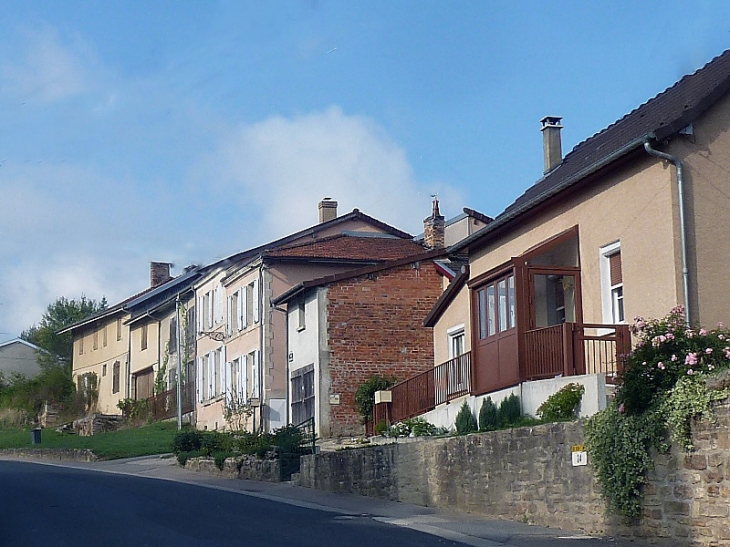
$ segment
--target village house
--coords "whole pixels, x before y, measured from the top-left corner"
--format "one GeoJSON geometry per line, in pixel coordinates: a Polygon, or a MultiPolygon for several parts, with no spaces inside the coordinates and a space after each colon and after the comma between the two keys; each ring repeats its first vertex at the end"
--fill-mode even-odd
{"type": "MultiPolygon", "coordinates": [[[[413,415],[466,395],[476,413],[480,394],[522,393],[524,411],[534,413],[540,402],[566,382],[578,379],[592,387],[584,398],[583,412],[591,413],[605,405],[605,381],[611,382],[619,371],[622,354],[631,348],[627,324],[636,316],[662,318],[677,304],[685,305],[689,322],[711,328],[727,318],[730,307],[730,280],[726,272],[726,257],[730,251],[728,209],[730,202],[730,52],[726,52],[576,147],[563,157],[561,149],[561,117],[543,118],[544,176],[483,229],[449,248],[450,254],[468,254],[468,265],[454,280],[424,322],[433,329],[436,391],[423,409],[410,408],[413,415]],[[535,381],[558,378],[537,391],[530,387],[535,381]]],[[[446,421],[453,424],[454,404],[446,421]]]]}
{"type": "Polygon", "coordinates": [[[26,378],[32,378],[42,371],[37,359],[37,352],[43,351],[41,348],[21,338],[16,338],[0,343],[0,375],[7,381],[17,374],[26,378]]]}

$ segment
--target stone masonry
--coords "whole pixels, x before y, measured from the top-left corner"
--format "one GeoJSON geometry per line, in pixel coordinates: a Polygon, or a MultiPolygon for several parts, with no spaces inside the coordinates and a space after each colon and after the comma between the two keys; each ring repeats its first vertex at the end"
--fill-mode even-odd
{"type": "Polygon", "coordinates": [[[497,518],[519,520],[584,533],[646,538],[657,545],[688,546],[730,546],[730,407],[727,403],[716,407],[716,424],[704,422],[694,424],[695,453],[687,454],[675,447],[667,455],[655,455],[656,466],[646,486],[643,517],[634,521],[608,514],[591,466],[572,467],[571,446],[583,443],[583,423],[554,424],[458,437],[431,439],[408,439],[401,443],[303,457],[299,482],[303,486],[338,492],[348,492],[423,505],[447,507],[497,518]]]}

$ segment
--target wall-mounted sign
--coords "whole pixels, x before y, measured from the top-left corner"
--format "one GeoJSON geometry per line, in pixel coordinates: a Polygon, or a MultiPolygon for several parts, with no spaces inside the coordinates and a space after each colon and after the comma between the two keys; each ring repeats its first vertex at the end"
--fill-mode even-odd
{"type": "Polygon", "coordinates": [[[584,445],[572,445],[572,466],[587,466],[587,453],[585,450],[584,445]]]}

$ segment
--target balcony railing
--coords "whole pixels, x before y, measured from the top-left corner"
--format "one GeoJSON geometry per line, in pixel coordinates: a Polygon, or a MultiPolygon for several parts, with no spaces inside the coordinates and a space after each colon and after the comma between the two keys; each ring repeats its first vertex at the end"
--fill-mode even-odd
{"type": "MultiPolygon", "coordinates": [[[[153,417],[154,420],[161,420],[173,418],[177,415],[177,389],[174,388],[146,399],[146,408],[148,415],[153,417]]],[[[182,414],[186,414],[194,411],[195,401],[195,386],[194,382],[190,382],[181,386],[182,402],[182,414]]]]}
{"type": "Polygon", "coordinates": [[[467,352],[435,367],[434,369],[435,385],[435,405],[441,404],[471,392],[471,352],[467,352]]]}
{"type": "Polygon", "coordinates": [[[390,420],[394,422],[400,421],[426,412],[435,408],[434,368],[408,379],[392,387],[390,391],[392,392],[392,404],[390,420]]]}
{"type": "Polygon", "coordinates": [[[534,380],[552,377],[562,374],[568,376],[579,374],[588,374],[605,373],[608,382],[615,381],[621,371],[624,357],[630,350],[630,335],[627,325],[582,324],[572,323],[565,323],[528,331],[524,335],[525,359],[524,375],[526,380],[534,380]]]}

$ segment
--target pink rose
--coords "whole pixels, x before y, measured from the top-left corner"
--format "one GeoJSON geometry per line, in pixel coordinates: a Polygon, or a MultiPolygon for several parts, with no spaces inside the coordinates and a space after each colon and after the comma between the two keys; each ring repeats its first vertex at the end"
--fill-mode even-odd
{"type": "Polygon", "coordinates": [[[686,365],[691,366],[696,365],[698,361],[697,354],[695,353],[690,353],[686,355],[685,363],[686,365]]]}

